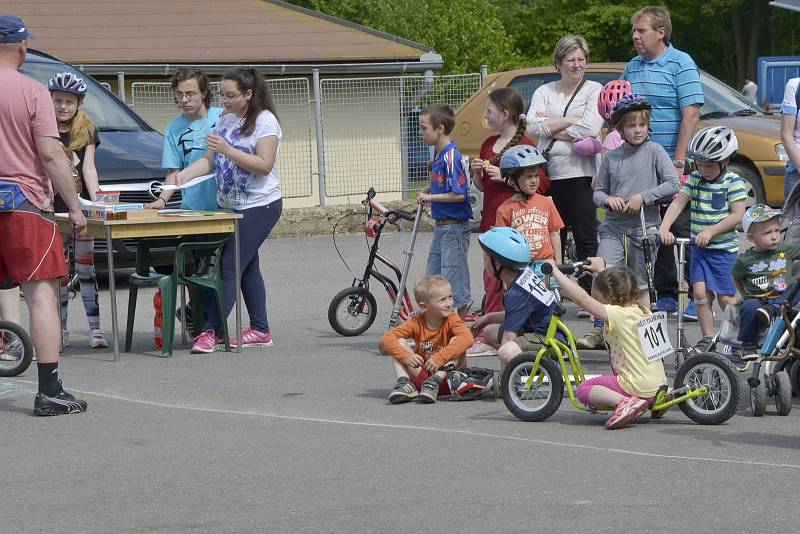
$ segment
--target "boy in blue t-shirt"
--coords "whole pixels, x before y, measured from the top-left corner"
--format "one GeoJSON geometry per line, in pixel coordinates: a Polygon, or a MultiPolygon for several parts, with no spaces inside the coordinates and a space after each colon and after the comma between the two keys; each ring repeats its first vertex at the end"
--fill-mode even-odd
{"type": "Polygon", "coordinates": [[[539,349],[551,319],[553,303],[546,304],[542,295],[535,295],[518,282],[531,261],[530,247],[525,237],[515,229],[508,227],[495,227],[480,235],[478,240],[483,250],[484,269],[500,281],[506,289],[503,299],[504,311],[488,313],[478,318],[471,328],[476,331],[482,329],[486,343],[498,349],[498,356],[503,367],[515,356],[524,351],[534,351],[539,349]]]}
{"type": "Polygon", "coordinates": [[[460,317],[464,318],[471,302],[470,279],[467,259],[470,237],[472,212],[469,196],[469,186],[461,155],[450,136],[455,124],[455,115],[447,104],[432,104],[421,112],[419,120],[420,135],[424,144],[434,147],[435,154],[431,169],[431,186],[422,189],[417,196],[417,201],[422,204],[430,203],[435,226],[427,263],[426,276],[440,274],[449,281],[453,290],[454,304],[460,317]]]}

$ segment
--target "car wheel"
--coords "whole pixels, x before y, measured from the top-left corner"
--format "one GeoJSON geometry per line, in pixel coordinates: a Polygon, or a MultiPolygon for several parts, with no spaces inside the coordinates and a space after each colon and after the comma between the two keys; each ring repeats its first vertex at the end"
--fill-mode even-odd
{"type": "Polygon", "coordinates": [[[758,174],[749,164],[741,162],[734,162],[729,165],[728,169],[742,177],[745,183],[745,187],[748,197],[745,201],[748,208],[754,204],[766,204],[766,197],[762,180],[758,174]]]}

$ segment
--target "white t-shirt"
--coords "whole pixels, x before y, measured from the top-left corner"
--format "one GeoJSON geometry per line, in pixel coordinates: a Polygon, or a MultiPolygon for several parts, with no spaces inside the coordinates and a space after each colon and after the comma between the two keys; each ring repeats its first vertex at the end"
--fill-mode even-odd
{"type": "MultiPolygon", "coordinates": [[[[781,107],[781,115],[792,115],[797,116],[798,112],[796,99],[796,95],[800,82],[800,78],[793,78],[788,81],[785,87],[784,96],[781,107]]],[[[796,119],[793,135],[795,143],[800,148],[800,118],[796,119]]],[[[787,164],[787,168],[789,171],[794,170],[794,166],[790,160],[787,164]]]]}
{"type": "MultiPolygon", "coordinates": [[[[539,138],[538,147],[540,151],[545,151],[551,140],[551,134],[545,122],[545,118],[562,117],[570,96],[556,91],[556,82],[550,82],[539,87],[533,94],[527,117],[527,134],[539,138]],[[543,112],[544,117],[536,115],[543,112]]],[[[597,109],[597,103],[602,86],[596,82],[587,79],[567,110],[566,117],[580,117],[582,121],[563,130],[575,140],[587,137],[599,138],[604,121],[597,109]]],[[[595,156],[586,157],[573,153],[570,142],[557,140],[551,149],[548,158],[548,174],[552,180],[589,176],[594,176],[598,170],[595,156]]]]}
{"type": "MultiPolygon", "coordinates": [[[[280,179],[275,164],[268,175],[253,173],[239,166],[222,154],[215,152],[214,157],[217,186],[217,200],[220,207],[241,210],[266,205],[281,198],[280,179]]],[[[278,151],[282,137],[282,130],[274,114],[266,110],[260,113],[256,120],[255,129],[251,135],[245,137],[238,132],[245,119],[231,113],[224,114],[219,120],[216,133],[224,138],[235,148],[249,154],[254,154],[257,142],[263,137],[274,136],[278,138],[278,151]]]]}

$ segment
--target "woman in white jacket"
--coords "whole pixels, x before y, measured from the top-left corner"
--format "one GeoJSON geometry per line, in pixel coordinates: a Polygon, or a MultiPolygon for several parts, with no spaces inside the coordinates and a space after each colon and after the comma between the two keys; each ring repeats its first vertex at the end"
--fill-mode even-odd
{"type": "MultiPolygon", "coordinates": [[[[552,198],[566,226],[572,229],[578,259],[595,256],[597,251],[597,223],[595,207],[592,198],[592,180],[597,170],[597,162],[592,150],[576,150],[572,143],[587,138],[598,138],[604,122],[598,111],[597,102],[602,87],[599,83],[584,79],[589,51],[586,40],[582,36],[568,35],[561,38],[555,46],[553,57],[555,66],[560,74],[560,79],[540,86],[533,94],[527,117],[527,135],[539,138],[538,149],[547,155],[552,198]]],[[[566,242],[566,230],[562,230],[562,242],[566,242]]],[[[579,316],[589,317],[581,308],[579,316]]]]}

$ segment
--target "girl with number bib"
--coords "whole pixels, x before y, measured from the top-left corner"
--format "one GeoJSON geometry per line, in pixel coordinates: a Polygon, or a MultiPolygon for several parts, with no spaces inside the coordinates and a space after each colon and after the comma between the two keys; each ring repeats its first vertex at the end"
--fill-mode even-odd
{"type": "MultiPolygon", "coordinates": [[[[99,187],[98,174],[95,165],[95,150],[100,143],[95,122],[81,109],[88,89],[81,78],[70,72],[62,72],[54,75],[48,84],[55,110],[60,138],[68,157],[71,161],[76,185],[76,194],[85,199],[94,201],[99,187]]],[[[68,248],[72,247],[74,254],[74,271],[78,274],[82,299],[89,326],[89,345],[93,348],[106,348],[108,344],[100,328],[100,316],[98,300],[98,287],[94,263],[94,238],[86,235],[75,237],[65,233],[63,237],[65,256],[69,260],[68,248]]],[[[67,346],[69,342],[69,333],[67,327],[67,317],[69,298],[66,278],[62,278],[60,286],[62,336],[62,345],[67,346]]],[[[56,212],[67,212],[66,205],[59,195],[55,195],[54,208],[56,212]]]]}
{"type": "MultiPolygon", "coordinates": [[[[632,269],[621,266],[606,268],[601,258],[588,258],[592,262],[584,268],[597,273],[593,283],[591,296],[577,284],[557,269],[552,270],[562,290],[577,306],[582,306],[604,322],[604,335],[609,351],[613,375],[595,377],[581,383],[577,391],[579,401],[588,406],[598,408],[615,407],[614,412],[605,423],[607,429],[618,429],[634,421],[649,408],[659,387],[667,383],[662,360],[648,361],[640,341],[637,322],[651,314],[649,310],[639,305],[636,277],[632,269]]],[[[663,413],[652,412],[651,418],[661,417],[663,413]]]]}

